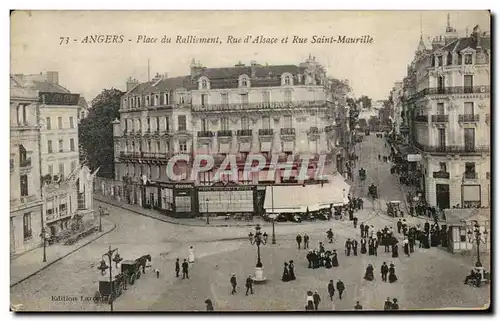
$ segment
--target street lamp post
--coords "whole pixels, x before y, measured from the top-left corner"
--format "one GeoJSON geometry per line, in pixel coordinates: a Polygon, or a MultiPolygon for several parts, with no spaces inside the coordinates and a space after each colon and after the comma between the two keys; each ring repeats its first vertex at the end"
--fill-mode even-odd
{"type": "Polygon", "coordinates": [[[475,240],[477,252],[477,260],[475,266],[475,267],[479,268],[483,266],[482,265],[480,258],[480,246],[481,242],[485,243],[486,245],[488,232],[486,228],[486,222],[484,227],[484,231],[481,231],[481,228],[478,221],[477,220],[473,220],[468,227],[467,235],[468,237],[469,243],[473,243],[475,240]]]}
{"type": "Polygon", "coordinates": [[[209,200],[207,197],[205,201],[206,201],[206,224],[207,224],[211,223],[209,221],[209,215],[208,204],[209,200]]]}
{"type": "Polygon", "coordinates": [[[272,213],[272,244],[276,244],[275,231],[275,223],[274,206],[274,187],[275,186],[271,185],[271,189],[272,213]]]}
{"type": "Polygon", "coordinates": [[[109,245],[109,249],[106,253],[102,254],[102,259],[98,268],[101,272],[102,275],[104,275],[106,270],[109,268],[109,280],[111,289],[110,290],[110,295],[109,299],[110,307],[110,311],[113,312],[113,302],[115,298],[115,292],[113,279],[112,272],[112,261],[115,262],[117,268],[118,267],[118,263],[122,261],[123,260],[118,253],[118,248],[113,249],[109,245]],[[107,257],[109,262],[109,266],[107,265],[105,259],[104,261],[104,257],[107,257]],[[115,256],[113,259],[112,257],[115,252],[116,252],[115,256]]]}
{"type": "Polygon", "coordinates": [[[46,246],[47,232],[45,227],[42,227],[41,233],[40,236],[42,237],[43,247],[43,262],[46,262],[46,246]]]}
{"type": "Polygon", "coordinates": [[[257,281],[264,281],[265,279],[263,275],[263,265],[261,261],[260,250],[260,246],[266,244],[268,236],[266,232],[262,233],[261,228],[259,224],[257,224],[255,228],[255,233],[254,235],[251,231],[248,236],[250,243],[257,246],[257,263],[255,269],[255,276],[254,280],[257,281]]]}

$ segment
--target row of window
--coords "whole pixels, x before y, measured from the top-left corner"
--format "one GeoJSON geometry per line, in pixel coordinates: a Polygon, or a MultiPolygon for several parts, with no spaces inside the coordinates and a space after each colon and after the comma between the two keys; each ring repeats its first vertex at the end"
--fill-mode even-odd
{"type": "MultiPolygon", "coordinates": [[[[59,129],[63,129],[63,117],[57,117],[57,128],[59,129]]],[[[52,128],[51,117],[46,117],[46,128],[47,130],[51,130],[52,128]]],[[[69,128],[73,129],[74,127],[75,129],[74,117],[70,116],[69,119],[69,128]]]]}
{"type": "MultiPolygon", "coordinates": [[[[467,53],[463,55],[459,53],[457,55],[455,60],[452,58],[454,58],[451,52],[450,52],[445,56],[446,55],[441,55],[433,56],[433,60],[432,65],[438,67],[448,65],[446,66],[453,65],[473,65],[474,63],[473,54],[471,53],[467,53]]],[[[485,62],[489,61],[488,60],[488,54],[484,52],[485,58],[485,62]]],[[[476,57],[477,59],[477,54],[476,57]]]]}
{"type": "MultiPolygon", "coordinates": [[[[474,115],[475,113],[474,103],[472,102],[464,102],[464,114],[469,115],[474,115]]],[[[437,103],[437,114],[440,115],[445,115],[445,104],[443,103],[437,103]]]]}
{"type": "MultiPolygon", "coordinates": [[[[146,119],[146,130],[150,131],[153,130],[158,130],[162,127],[161,124],[163,123],[165,131],[169,132],[170,122],[169,117],[162,117],[158,116],[159,117],[150,117],[146,119]],[[162,118],[164,119],[162,123],[162,118]]],[[[142,119],[127,119],[124,123],[125,127],[123,132],[126,132],[137,129],[142,130],[142,119]]],[[[178,115],[178,130],[187,130],[187,119],[185,115],[178,115]]]]}
{"type": "MultiPolygon", "coordinates": [[[[465,165],[465,173],[467,177],[467,174],[473,174],[477,173],[476,170],[476,163],[474,162],[466,162],[465,165]]],[[[439,165],[439,171],[442,172],[448,172],[447,165],[447,163],[445,162],[440,162],[439,165]]]]}
{"type": "MultiPolygon", "coordinates": [[[[58,170],[57,174],[64,175],[65,173],[65,165],[64,163],[60,163],[58,166],[58,170]]],[[[76,160],[72,160],[70,164],[70,173],[74,171],[76,169],[77,165],[77,161],[76,160]]],[[[56,174],[54,171],[54,166],[53,164],[49,164],[47,168],[48,170],[48,174],[50,174],[52,176],[56,174]]]]}
{"type": "MultiPolygon", "coordinates": [[[[472,75],[464,75],[463,78],[463,92],[466,93],[473,93],[474,81],[474,76],[472,75]]],[[[447,77],[443,76],[438,76],[437,79],[437,92],[440,93],[444,94],[448,94],[450,93],[445,91],[447,86],[445,81],[447,77]]]]}
{"type": "MultiPolygon", "coordinates": [[[[249,104],[249,93],[239,93],[240,98],[239,101],[234,103],[239,103],[243,105],[249,104]]],[[[262,91],[262,98],[261,103],[271,103],[270,92],[268,91],[262,91]]],[[[199,103],[203,106],[209,105],[209,94],[201,94],[199,103]]],[[[230,103],[229,100],[229,93],[220,93],[220,100],[221,104],[225,105],[230,103]]],[[[288,90],[284,92],[284,102],[292,102],[292,91],[288,90]]]]}
{"type": "MultiPolygon", "coordinates": [[[[75,151],[76,149],[75,144],[75,140],[74,138],[70,138],[69,141],[69,151],[75,151]]],[[[52,140],[47,140],[47,152],[50,153],[54,153],[53,144],[52,140]]],[[[61,152],[65,152],[64,147],[64,141],[63,139],[59,139],[58,142],[58,151],[61,152]]]]}
{"type": "MultiPolygon", "coordinates": [[[[168,93],[159,94],[147,95],[142,97],[138,96],[129,97],[124,99],[123,104],[125,108],[139,108],[144,106],[147,107],[151,106],[170,105],[172,102],[171,95],[168,93]]],[[[186,97],[184,93],[177,93],[177,103],[182,104],[186,103],[186,97]]]]}
{"type": "MultiPolygon", "coordinates": [[[[473,151],[475,148],[475,128],[464,128],[464,144],[465,150],[469,150],[473,151]]],[[[438,147],[445,148],[447,144],[446,143],[446,129],[444,128],[438,128],[438,147]]]]}
{"type": "MultiPolygon", "coordinates": [[[[251,82],[250,78],[246,75],[241,75],[238,80],[238,87],[240,88],[244,88],[251,87],[251,82]]],[[[210,82],[208,78],[204,77],[203,77],[199,79],[199,84],[198,88],[201,90],[209,90],[210,88],[210,82]]],[[[284,86],[288,86],[293,85],[293,79],[292,75],[288,74],[284,74],[282,77],[282,85],[284,86]]],[[[300,74],[299,77],[300,79],[300,74]]]]}

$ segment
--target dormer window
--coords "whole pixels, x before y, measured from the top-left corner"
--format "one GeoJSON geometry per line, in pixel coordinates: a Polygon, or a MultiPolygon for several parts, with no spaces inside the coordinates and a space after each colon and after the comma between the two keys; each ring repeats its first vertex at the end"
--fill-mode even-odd
{"type": "Polygon", "coordinates": [[[205,77],[201,77],[199,81],[199,90],[209,90],[210,88],[210,80],[205,77]]]}
{"type": "Polygon", "coordinates": [[[243,88],[250,87],[250,80],[247,75],[241,75],[239,79],[239,87],[243,88]]]}
{"type": "Polygon", "coordinates": [[[464,64],[467,65],[472,65],[473,63],[473,55],[471,54],[465,54],[464,57],[464,64]]]}
{"type": "Polygon", "coordinates": [[[293,85],[293,78],[291,74],[287,73],[286,73],[284,74],[283,74],[281,78],[282,78],[282,85],[285,86],[289,86],[293,85]]]}
{"type": "Polygon", "coordinates": [[[439,56],[437,56],[437,58],[436,62],[437,66],[443,66],[443,56],[441,55],[439,56]]]}
{"type": "Polygon", "coordinates": [[[202,82],[202,89],[207,89],[208,87],[208,83],[206,79],[203,79],[202,82]]]}
{"type": "Polygon", "coordinates": [[[150,106],[150,97],[148,96],[146,96],[145,102],[145,106],[150,106]]]}

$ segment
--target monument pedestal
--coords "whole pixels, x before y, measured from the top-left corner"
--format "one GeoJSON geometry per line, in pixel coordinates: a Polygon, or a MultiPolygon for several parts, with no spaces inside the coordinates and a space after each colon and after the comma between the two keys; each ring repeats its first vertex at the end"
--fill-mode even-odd
{"type": "Polygon", "coordinates": [[[255,282],[253,283],[261,283],[266,281],[268,279],[264,276],[264,272],[263,267],[255,267],[254,277],[251,279],[255,282]]]}

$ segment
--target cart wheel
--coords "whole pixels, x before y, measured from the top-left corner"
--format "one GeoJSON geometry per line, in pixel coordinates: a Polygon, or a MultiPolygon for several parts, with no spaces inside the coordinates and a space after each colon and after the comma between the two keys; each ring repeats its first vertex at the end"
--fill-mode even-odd
{"type": "Polygon", "coordinates": [[[133,285],[136,279],[136,275],[134,274],[133,273],[130,277],[129,282],[130,285],[133,285]]]}
{"type": "Polygon", "coordinates": [[[141,275],[141,272],[139,271],[137,271],[137,274],[136,279],[140,279],[141,275]]]}

